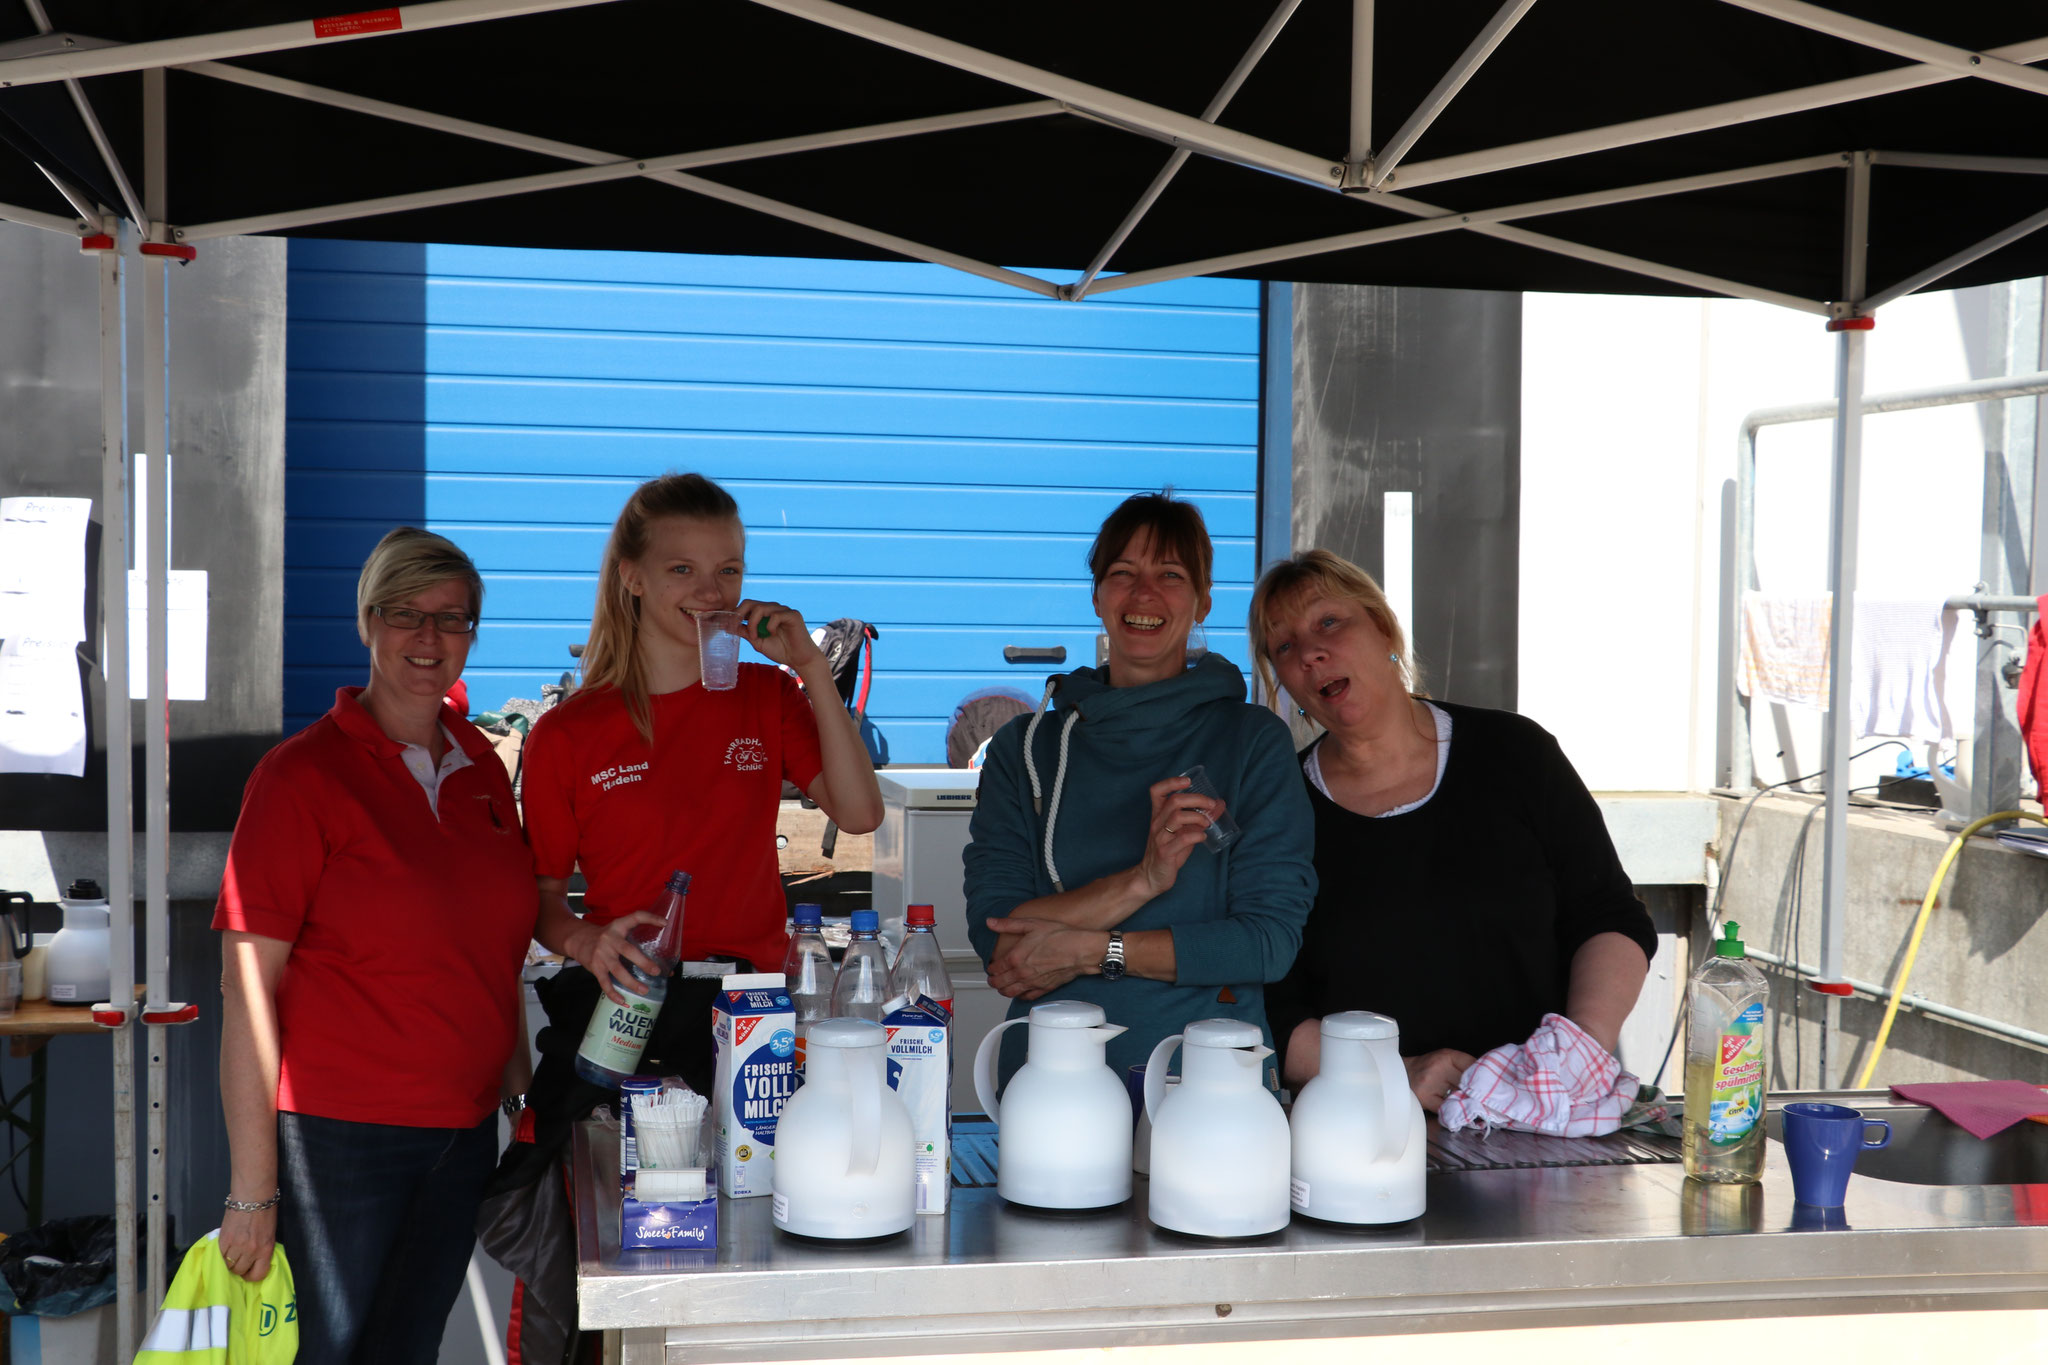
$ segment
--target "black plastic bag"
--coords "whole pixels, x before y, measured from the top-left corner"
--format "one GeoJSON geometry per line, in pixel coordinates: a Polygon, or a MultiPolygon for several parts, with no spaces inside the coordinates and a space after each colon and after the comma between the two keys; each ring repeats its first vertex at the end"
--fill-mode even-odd
{"type": "Polygon", "coordinates": [[[38,1316],[66,1317],[115,1300],[117,1285],[114,1270],[116,1243],[114,1218],[105,1214],[54,1220],[0,1242],[0,1275],[11,1289],[17,1310],[38,1316]]]}

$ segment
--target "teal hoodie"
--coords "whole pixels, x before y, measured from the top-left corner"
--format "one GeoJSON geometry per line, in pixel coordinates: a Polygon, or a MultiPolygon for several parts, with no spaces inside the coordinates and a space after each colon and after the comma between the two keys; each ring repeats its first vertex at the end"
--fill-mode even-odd
{"type": "MultiPolygon", "coordinates": [[[[1142,686],[1111,688],[1101,670],[1084,668],[1052,678],[1040,713],[1005,725],[989,745],[964,858],[968,929],[985,963],[1000,938],[984,920],[1009,915],[1019,904],[1135,867],[1141,861],[1151,819],[1150,784],[1202,763],[1243,833],[1220,854],[1197,845],[1171,888],[1116,926],[1125,931],[1171,929],[1178,977],[1172,982],[1084,975],[1041,998],[1097,1002],[1126,1032],[1109,1044],[1108,1063],[1118,1071],[1146,1060],[1155,1044],[1198,1018],[1234,1018],[1266,1026],[1263,983],[1280,980],[1294,960],[1317,885],[1313,862],[1313,818],[1288,728],[1277,716],[1247,703],[1244,676],[1230,661],[1210,653],[1175,677],[1142,686]],[[1036,771],[1038,798],[1025,759],[1027,742],[1036,771]]],[[[1011,1030],[1004,1038],[1002,1075],[1022,1065],[1026,1030],[1011,1030]]],[[[1008,1017],[1019,1017],[1035,1002],[1012,1000],[1008,1017]]]]}

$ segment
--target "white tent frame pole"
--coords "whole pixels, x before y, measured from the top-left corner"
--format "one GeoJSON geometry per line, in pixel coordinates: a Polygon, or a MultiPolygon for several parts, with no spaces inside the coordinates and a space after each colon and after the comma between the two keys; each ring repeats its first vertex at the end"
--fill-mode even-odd
{"type": "Polygon", "coordinates": [[[1373,155],[1369,183],[1376,188],[1384,182],[1426,131],[1537,0],[1507,0],[1391,138],[1373,155]]]}
{"type": "Polygon", "coordinates": [[[366,15],[304,20],[167,39],[76,49],[0,61],[0,89],[171,66],[378,37],[400,32],[413,32],[603,4],[613,0],[429,0],[423,3],[370,12],[366,15]],[[373,16],[386,21],[383,26],[333,27],[338,21],[373,16]]]}
{"type": "Polygon", "coordinates": [[[1215,156],[1334,191],[1343,175],[1343,163],[1319,157],[1003,57],[826,0],[752,0],[756,4],[1072,105],[1074,110],[1215,156]]]}
{"type": "MultiPolygon", "coordinates": [[[[903,256],[971,274],[1052,300],[1060,296],[1058,284],[953,252],[806,209],[673,170],[626,170],[624,166],[655,166],[656,162],[614,162],[582,172],[558,172],[448,190],[395,196],[387,201],[365,201],[365,205],[348,205],[271,217],[195,225],[174,232],[180,241],[195,241],[366,215],[365,206],[374,204],[378,213],[489,199],[500,194],[517,194],[559,183],[558,175],[605,181],[640,175],[712,199],[810,227],[903,256]]],[[[710,151],[691,151],[682,158],[663,158],[668,162],[716,155],[710,151]]],[[[594,156],[611,156],[607,151],[594,151],[594,156]]]]}
{"type": "MultiPolygon", "coordinates": [[[[149,226],[138,197],[95,112],[77,79],[66,79],[64,85],[97,151],[113,179],[127,213],[143,235],[147,235],[149,226]]],[[[41,0],[23,0],[38,33],[49,34],[54,30],[41,0]]]]}
{"type": "MultiPolygon", "coordinates": [[[[1150,185],[1100,249],[1077,282],[1068,288],[1064,296],[1076,302],[1086,297],[1093,282],[1168,187],[1192,154],[1187,148],[1176,148],[1150,185]]],[[[1201,116],[1205,122],[1215,122],[1297,9],[1302,0],[1282,0],[1201,116]]]]}
{"type": "Polygon", "coordinates": [[[0,221],[11,221],[27,226],[74,237],[79,236],[89,230],[89,223],[75,218],[69,218],[0,202],[0,221]]]}
{"type": "Polygon", "coordinates": [[[89,221],[99,218],[99,208],[83,190],[42,162],[36,161],[31,163],[35,168],[71,207],[80,220],[89,221]]]}
{"type": "Polygon", "coordinates": [[[120,1358],[126,1358],[139,1339],[135,1246],[135,1117],[133,1001],[135,978],[134,939],[132,705],[129,700],[128,581],[132,503],[127,402],[127,333],[121,248],[125,233],[119,218],[109,214],[100,229],[114,238],[114,249],[98,252],[102,450],[101,651],[104,675],[107,841],[107,893],[110,910],[109,1003],[124,1006],[124,1022],[111,1029],[112,1115],[115,1160],[113,1202],[116,1225],[116,1332],[120,1358]]]}
{"type": "Polygon", "coordinates": [[[2048,95],[2048,73],[1988,52],[1979,52],[1949,45],[1798,0],[1722,0],[1734,6],[1953,73],[2048,95]]]}
{"type": "Polygon", "coordinates": [[[1347,155],[1341,186],[1348,191],[1364,188],[1373,151],[1372,128],[1376,21],[1375,0],[1352,0],[1352,14],[1347,155]]]}
{"type": "Polygon", "coordinates": [[[2048,226],[2048,209],[2044,209],[1979,242],[1868,298],[1863,305],[1864,311],[1873,311],[1886,304],[1913,293],[1968,265],[2048,226]]]}
{"type": "Polygon", "coordinates": [[[2048,158],[2024,158],[1914,152],[1873,151],[1872,164],[1927,169],[2039,175],[2048,175],[2048,158]]]}
{"type": "MultiPolygon", "coordinates": [[[[169,826],[168,570],[172,560],[173,511],[170,468],[168,259],[158,254],[144,256],[143,419],[146,467],[147,563],[138,565],[147,575],[147,694],[145,714],[145,862],[146,916],[142,941],[145,957],[145,1007],[160,1007],[168,995],[170,937],[168,900],[169,826]]],[[[168,1232],[165,1209],[167,1070],[164,1026],[150,1023],[145,1030],[148,1065],[146,1220],[146,1309],[162,1303],[168,1279],[168,1232]]],[[[168,148],[164,70],[143,72],[143,147],[145,208],[160,234],[167,214],[168,148]]]]}
{"type": "MultiPolygon", "coordinates": [[[[1907,91],[1960,79],[1962,75],[1926,65],[1911,65],[1889,71],[1631,121],[1430,160],[1407,163],[1386,180],[1387,187],[1405,190],[1514,168],[1723,128],[1907,91]]],[[[1988,54],[2020,64],[2048,58],[2048,37],[1992,49],[1988,54]]]]}
{"type": "Polygon", "coordinates": [[[1827,995],[1820,1040],[1819,1073],[1827,1085],[1831,1049],[1838,1032],[1845,943],[1847,872],[1847,797],[1850,787],[1852,661],[1860,513],[1862,409],[1867,327],[1845,325],[1865,322],[1863,295],[1866,281],[1871,159],[1868,151],[1853,154],[1845,195],[1842,317],[1837,319],[1837,412],[1833,442],[1829,546],[1831,595],[1828,698],[1822,760],[1826,773],[1823,819],[1822,903],[1819,972],[1813,984],[1827,995]]]}
{"type": "Polygon", "coordinates": [[[1021,115],[1007,110],[942,116],[887,125],[724,148],[700,150],[652,158],[622,159],[580,148],[578,159],[603,156],[604,161],[583,167],[187,226],[175,230],[177,240],[192,241],[276,231],[623,179],[663,177],[663,173],[945,129],[977,126],[1045,115],[1058,109],[1050,102],[1032,102],[1021,115]]]}
{"type": "MultiPolygon", "coordinates": [[[[178,69],[262,91],[588,165],[610,164],[625,159],[612,153],[343,92],[224,63],[203,62],[178,69]]],[[[1052,115],[1064,110],[1057,100],[1034,100],[1015,104],[737,145],[696,154],[710,159],[694,163],[704,166],[824,149],[932,132],[988,125],[1052,115]]]]}
{"type": "MultiPolygon", "coordinates": [[[[1535,217],[1818,171],[1840,169],[1844,158],[1838,154],[1825,154],[1788,161],[1461,214],[1437,210],[1417,221],[1121,275],[1094,286],[1097,293],[1188,277],[1246,269],[1279,261],[1453,231],[1474,230],[1520,218],[1535,217]]],[[[1821,303],[1691,272],[1681,272],[1688,277],[1683,281],[1735,297],[1745,297],[1821,315],[1829,310],[1821,303]]],[[[1380,201],[1413,213],[1425,206],[1389,197],[1380,201]]]]}

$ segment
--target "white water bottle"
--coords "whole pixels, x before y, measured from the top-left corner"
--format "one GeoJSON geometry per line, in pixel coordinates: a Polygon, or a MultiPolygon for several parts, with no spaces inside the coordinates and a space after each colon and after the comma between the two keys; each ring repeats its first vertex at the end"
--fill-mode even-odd
{"type": "Polygon", "coordinates": [[[797,1058],[800,1066],[805,1059],[805,1045],[811,1023],[831,1015],[831,999],[836,970],[821,932],[822,909],[819,904],[803,903],[794,908],[795,929],[782,969],[796,1017],[797,1058]]]}
{"type": "Polygon", "coordinates": [[[835,1018],[858,1018],[880,1023],[890,993],[890,980],[885,951],[878,937],[878,913],[869,909],[853,911],[851,941],[842,959],[831,997],[831,1016],[835,1018]]]}

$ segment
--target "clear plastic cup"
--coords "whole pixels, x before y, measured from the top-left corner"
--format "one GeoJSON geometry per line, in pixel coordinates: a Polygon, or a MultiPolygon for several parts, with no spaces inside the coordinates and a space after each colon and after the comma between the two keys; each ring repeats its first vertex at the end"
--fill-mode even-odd
{"type": "Polygon", "coordinates": [[[708,690],[730,690],[736,687],[740,651],[739,618],[737,613],[728,611],[699,612],[696,618],[699,637],[701,674],[704,687],[708,690]]]}
{"type": "MultiPolygon", "coordinates": [[[[1240,828],[1226,808],[1219,817],[1209,819],[1205,835],[1206,846],[1213,852],[1220,852],[1238,837],[1240,828]]],[[[1203,765],[1196,765],[1179,775],[1189,780],[1189,790],[1197,795],[1220,801],[1222,798],[1209,778],[1203,765]]]]}

